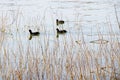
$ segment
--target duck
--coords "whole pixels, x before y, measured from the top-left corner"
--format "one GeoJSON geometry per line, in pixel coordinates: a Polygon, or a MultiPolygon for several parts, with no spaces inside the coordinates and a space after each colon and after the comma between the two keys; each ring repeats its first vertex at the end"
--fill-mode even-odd
{"type": "Polygon", "coordinates": [[[57,33],[62,34],[67,33],[67,31],[65,30],[60,30],[57,28],[56,27],[57,33]]]}
{"type": "Polygon", "coordinates": [[[32,32],[32,30],[29,30],[30,34],[30,35],[35,36],[39,35],[41,33],[37,32],[32,32]]]}
{"type": "Polygon", "coordinates": [[[64,24],[64,22],[65,21],[56,19],[56,23],[57,25],[62,24],[64,24]]]}

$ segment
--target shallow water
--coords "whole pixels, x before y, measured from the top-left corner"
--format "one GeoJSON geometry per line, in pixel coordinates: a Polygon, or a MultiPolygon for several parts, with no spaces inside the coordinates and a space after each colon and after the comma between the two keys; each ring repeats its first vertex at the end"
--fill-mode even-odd
{"type": "MultiPolygon", "coordinates": [[[[102,45],[103,48],[107,46],[108,46],[108,52],[109,50],[109,42],[118,42],[120,40],[119,29],[116,17],[114,4],[117,10],[117,16],[119,21],[120,19],[120,4],[119,6],[120,1],[118,0],[79,0],[35,0],[37,1],[31,0],[10,0],[4,1],[6,0],[0,0],[0,27],[1,31],[0,32],[0,36],[2,36],[1,41],[3,38],[3,41],[0,48],[1,50],[0,52],[3,53],[6,51],[11,54],[13,55],[8,57],[10,57],[10,59],[14,56],[13,53],[19,55],[15,57],[19,59],[20,53],[25,53],[25,55],[31,51],[35,54],[41,53],[45,53],[45,51],[42,52],[41,50],[46,50],[53,52],[55,51],[51,51],[57,46],[62,48],[59,48],[58,53],[62,53],[62,52],[66,53],[68,52],[64,52],[64,45],[68,46],[66,51],[68,51],[72,48],[73,53],[80,53],[76,51],[78,51],[83,52],[81,48],[85,46],[80,44],[87,44],[87,45],[88,50],[92,50],[99,51],[98,47],[102,46],[100,44],[90,43],[91,41],[95,41],[100,39],[107,40],[108,42],[108,43],[102,45]],[[29,40],[30,35],[29,32],[29,28],[33,31],[38,31],[40,32],[40,36],[33,36],[31,40],[29,40]],[[56,29],[57,27],[61,29],[66,29],[68,32],[66,34],[57,36],[56,29]],[[65,24],[57,26],[56,25],[56,19],[60,19],[65,21],[65,24]],[[33,50],[28,50],[31,49],[33,50]]],[[[102,64],[104,65],[105,63],[104,59],[100,59],[102,64]]],[[[5,54],[1,54],[2,57],[5,54]]],[[[12,62],[13,61],[14,63],[14,60],[10,61],[12,62]]]]}
{"type": "MultiPolygon", "coordinates": [[[[1,6],[0,13],[1,18],[8,18],[4,20],[5,25],[7,29],[5,29],[8,37],[9,36],[16,38],[17,34],[19,35],[20,34],[21,35],[21,39],[25,40],[27,42],[29,34],[28,30],[31,29],[34,31],[39,31],[41,32],[41,36],[47,35],[50,37],[50,41],[54,41],[54,37],[56,36],[56,19],[63,19],[65,22],[65,24],[59,27],[67,30],[68,32],[69,33],[64,36],[67,36],[72,35],[73,38],[76,38],[78,36],[83,35],[84,35],[84,38],[85,42],[89,43],[92,40],[100,38],[97,36],[100,34],[102,34],[105,39],[108,40],[109,40],[108,35],[111,34],[119,34],[119,28],[117,23],[115,14],[114,5],[116,5],[117,11],[119,15],[119,0],[113,1],[104,0],[102,1],[93,0],[79,1],[78,0],[74,1],[61,0],[57,1],[52,1],[48,0],[42,1],[37,1],[29,0],[31,1],[23,0],[19,1],[15,0],[11,0],[5,1],[4,0],[0,2],[0,8],[1,6]],[[111,27],[113,31],[109,31],[111,27]]],[[[78,39],[74,40],[77,41],[78,39]]],[[[113,38],[114,40],[114,35],[113,38]]],[[[11,40],[10,43],[11,45],[11,40]]]]}
{"type": "Polygon", "coordinates": [[[53,0],[55,1],[48,0],[42,1],[36,0],[38,1],[29,0],[31,1],[25,0],[18,1],[16,0],[11,0],[5,1],[0,0],[0,16],[1,20],[0,24],[2,25],[1,28],[1,33],[5,34],[5,38],[8,38],[4,40],[3,46],[12,47],[12,45],[15,49],[18,44],[18,43],[22,43],[24,48],[25,48],[31,43],[34,47],[34,43],[36,43],[35,46],[40,40],[40,43],[44,43],[45,39],[47,39],[51,45],[58,40],[61,42],[63,41],[63,38],[65,38],[69,44],[76,41],[81,41],[91,45],[90,41],[101,39],[109,41],[109,42],[119,40],[119,29],[116,17],[114,5],[115,5],[117,13],[118,20],[120,19],[119,15],[120,11],[119,5],[120,1],[118,0],[112,1],[104,0],[100,1],[96,0],[89,0],[81,1],[75,0],[77,1],[63,0],[53,0]],[[38,31],[40,32],[40,36],[36,37],[32,37],[32,40],[29,40],[29,35],[30,37],[28,30],[31,29],[34,31],[38,31]],[[59,38],[57,38],[56,27],[60,28],[61,29],[65,29],[69,32],[68,33],[64,35],[59,35],[59,38]],[[65,21],[65,24],[57,26],[56,23],[56,19],[61,19],[65,21]],[[71,42],[70,38],[71,39],[72,37],[73,41],[71,42]],[[3,30],[2,26],[5,27],[3,30]]]}

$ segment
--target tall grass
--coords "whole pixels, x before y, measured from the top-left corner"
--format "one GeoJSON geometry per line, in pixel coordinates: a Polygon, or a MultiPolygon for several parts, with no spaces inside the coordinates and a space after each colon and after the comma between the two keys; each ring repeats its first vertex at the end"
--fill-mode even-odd
{"type": "MultiPolygon", "coordinates": [[[[53,37],[53,41],[51,41],[50,35],[42,34],[38,37],[33,38],[30,42],[28,39],[29,34],[23,35],[19,30],[14,34],[16,35],[11,35],[14,37],[5,37],[9,35],[1,31],[0,34],[0,78],[3,80],[119,80],[120,72],[120,54],[119,56],[120,50],[120,44],[118,39],[115,40],[117,41],[112,41],[112,37],[118,36],[115,34],[113,35],[109,34],[110,38],[110,39],[109,43],[105,44],[98,44],[86,43],[86,41],[84,41],[84,34],[79,34],[76,36],[80,36],[75,39],[72,35],[72,33],[68,33],[67,35],[59,35],[59,38],[53,37]]],[[[98,36],[99,38],[103,37],[103,35],[98,32],[98,36]]],[[[111,33],[111,25],[109,29],[111,33]]],[[[1,28],[6,28],[6,26],[5,26],[1,28]]],[[[18,27],[20,25],[17,25],[17,29],[18,27]]],[[[54,35],[56,34],[54,30],[54,35]]],[[[16,22],[15,25],[17,24],[16,22]]]]}

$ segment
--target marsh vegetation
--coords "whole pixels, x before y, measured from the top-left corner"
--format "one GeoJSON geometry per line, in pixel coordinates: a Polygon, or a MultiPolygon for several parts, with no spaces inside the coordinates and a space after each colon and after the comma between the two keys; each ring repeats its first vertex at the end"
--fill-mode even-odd
{"type": "Polygon", "coordinates": [[[118,5],[114,3],[107,3],[107,1],[104,2],[104,0],[100,2],[95,0],[91,1],[81,1],[77,0],[73,1],[69,1],[65,0],[42,2],[42,5],[40,1],[36,2],[31,0],[29,3],[24,3],[28,0],[22,1],[8,1],[7,3],[3,1],[0,5],[0,7],[3,6],[0,13],[0,80],[120,80],[120,45],[119,22],[120,17],[118,13],[120,13],[119,10],[118,5]],[[67,30],[67,33],[63,34],[57,34],[56,28],[59,28],[61,30],[67,30]],[[64,25],[56,25],[56,19],[64,20],[64,25]],[[41,33],[36,36],[30,36],[29,29],[36,33],[41,33]],[[116,19],[117,16],[117,21],[116,19]]]}

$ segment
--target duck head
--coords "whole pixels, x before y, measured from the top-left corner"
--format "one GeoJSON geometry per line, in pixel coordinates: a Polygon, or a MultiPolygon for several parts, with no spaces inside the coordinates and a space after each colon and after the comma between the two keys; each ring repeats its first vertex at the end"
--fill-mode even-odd
{"type": "Polygon", "coordinates": [[[32,30],[29,30],[30,34],[32,34],[32,30]]]}

